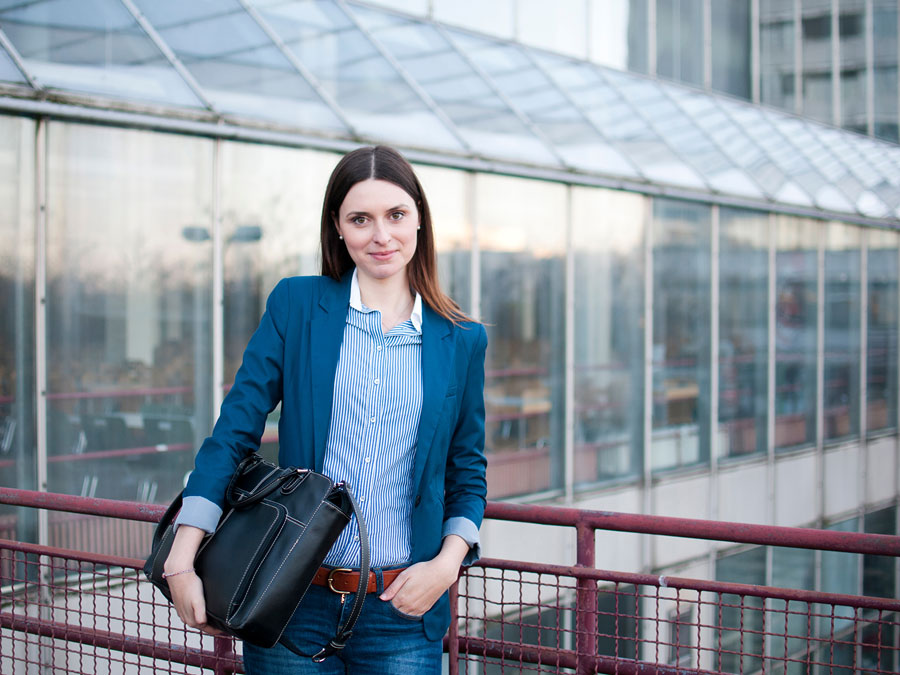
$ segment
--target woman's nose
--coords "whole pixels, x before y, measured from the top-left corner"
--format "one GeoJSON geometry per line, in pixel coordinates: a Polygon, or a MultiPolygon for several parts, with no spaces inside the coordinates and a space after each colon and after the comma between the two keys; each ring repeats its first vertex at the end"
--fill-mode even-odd
{"type": "Polygon", "coordinates": [[[383,244],[389,242],[391,239],[390,231],[386,223],[381,220],[375,220],[373,239],[376,243],[383,244]]]}

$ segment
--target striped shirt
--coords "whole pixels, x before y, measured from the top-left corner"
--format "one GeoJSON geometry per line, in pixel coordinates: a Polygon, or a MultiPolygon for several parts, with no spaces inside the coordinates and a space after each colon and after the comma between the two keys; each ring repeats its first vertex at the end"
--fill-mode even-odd
{"type": "MultiPolygon", "coordinates": [[[[421,297],[417,294],[411,318],[383,334],[380,312],[362,305],[357,279],[354,271],[349,308],[335,377],[333,405],[323,472],[335,481],[345,481],[350,485],[367,525],[373,568],[407,563],[411,557],[410,528],[413,499],[411,482],[423,399],[421,357],[422,344],[421,297]]],[[[356,524],[352,521],[338,539],[326,558],[325,564],[343,567],[359,567],[360,550],[356,524]]]]}

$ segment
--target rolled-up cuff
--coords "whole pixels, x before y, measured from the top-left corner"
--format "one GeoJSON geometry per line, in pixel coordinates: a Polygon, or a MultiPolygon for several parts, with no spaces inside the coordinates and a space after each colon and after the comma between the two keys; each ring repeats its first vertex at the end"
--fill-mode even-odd
{"type": "Polygon", "coordinates": [[[199,528],[209,533],[214,532],[222,514],[222,509],[214,503],[201,496],[188,496],[183,499],[182,507],[174,522],[175,529],[182,524],[199,528]]]}
{"type": "Polygon", "coordinates": [[[460,516],[448,518],[443,525],[442,538],[450,534],[454,534],[460,537],[469,545],[470,549],[462,563],[464,565],[471,565],[480,558],[480,533],[475,523],[467,518],[460,516]]]}

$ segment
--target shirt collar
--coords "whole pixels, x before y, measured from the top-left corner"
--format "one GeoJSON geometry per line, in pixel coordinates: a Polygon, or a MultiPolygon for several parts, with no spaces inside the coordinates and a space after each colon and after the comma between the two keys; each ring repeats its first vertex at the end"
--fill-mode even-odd
{"type": "MultiPolygon", "coordinates": [[[[350,307],[360,312],[366,313],[372,311],[374,311],[362,304],[357,274],[358,270],[354,268],[351,282],[350,297],[350,307]]],[[[410,317],[413,326],[418,333],[422,333],[422,321],[423,317],[422,306],[422,299],[420,294],[416,292],[412,311],[410,317]]]]}

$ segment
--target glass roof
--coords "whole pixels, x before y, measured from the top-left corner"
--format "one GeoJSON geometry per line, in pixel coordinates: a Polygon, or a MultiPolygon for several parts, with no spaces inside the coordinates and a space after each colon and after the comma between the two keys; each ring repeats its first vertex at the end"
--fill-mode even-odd
{"type": "Polygon", "coordinates": [[[881,219],[900,219],[900,146],[732,99],[445,26],[422,18],[343,0],[0,0],[0,82],[77,95],[73,103],[94,96],[123,102],[149,102],[173,108],[204,109],[235,124],[268,121],[300,132],[395,144],[401,147],[556,170],[566,169],[607,179],[640,182],[881,219]]]}

